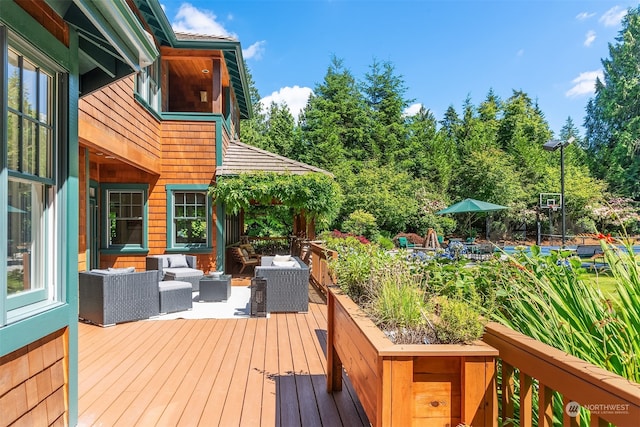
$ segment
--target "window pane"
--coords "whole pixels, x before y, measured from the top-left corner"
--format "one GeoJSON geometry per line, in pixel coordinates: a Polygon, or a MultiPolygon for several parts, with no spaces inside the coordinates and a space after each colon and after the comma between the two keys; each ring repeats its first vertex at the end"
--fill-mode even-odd
{"type": "Polygon", "coordinates": [[[36,174],[36,149],[37,127],[35,123],[30,120],[23,119],[23,131],[21,148],[22,158],[22,172],[33,174],[36,174]]]}
{"type": "Polygon", "coordinates": [[[174,222],[174,243],[182,245],[202,245],[207,243],[206,193],[202,192],[174,192],[174,222]]]}
{"type": "Polygon", "coordinates": [[[111,243],[117,245],[142,245],[142,220],[135,220],[128,219],[124,220],[114,220],[115,232],[111,243]]]}
{"type": "Polygon", "coordinates": [[[40,130],[39,147],[39,166],[38,175],[42,177],[52,178],[52,166],[53,162],[50,156],[51,152],[51,130],[44,126],[39,126],[40,130]]]}
{"type": "Polygon", "coordinates": [[[8,168],[15,171],[19,171],[19,117],[15,114],[9,112],[8,115],[8,168]]]}
{"type": "Polygon", "coordinates": [[[8,247],[7,270],[7,290],[9,295],[31,290],[44,288],[44,250],[46,237],[43,231],[44,203],[44,187],[40,184],[20,182],[9,179],[8,186],[8,247]]]}
{"type": "Polygon", "coordinates": [[[37,92],[37,69],[35,65],[26,59],[23,58],[23,82],[22,80],[23,88],[22,94],[23,110],[23,114],[37,119],[37,104],[36,100],[37,92]]]}
{"type": "Polygon", "coordinates": [[[8,56],[9,63],[8,64],[8,106],[14,110],[19,111],[19,105],[20,103],[19,99],[20,81],[19,62],[17,53],[9,49],[8,56]]]}
{"type": "Polygon", "coordinates": [[[51,119],[50,115],[52,98],[53,98],[52,93],[50,93],[52,77],[47,74],[40,71],[39,76],[39,85],[40,83],[39,92],[40,96],[38,108],[39,108],[39,120],[43,123],[50,126],[51,124],[51,119]]]}
{"type": "Polygon", "coordinates": [[[109,233],[110,245],[131,245],[142,246],[143,242],[143,199],[143,192],[139,191],[133,192],[129,191],[123,192],[111,191],[108,193],[110,209],[109,214],[109,233]]]}

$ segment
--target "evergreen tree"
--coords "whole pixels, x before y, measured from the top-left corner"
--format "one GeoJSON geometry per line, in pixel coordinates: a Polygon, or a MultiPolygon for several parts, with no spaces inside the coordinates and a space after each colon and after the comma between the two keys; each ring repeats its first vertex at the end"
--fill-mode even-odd
{"type": "Polygon", "coordinates": [[[622,22],[622,28],[614,44],[609,45],[609,58],[602,60],[604,72],[604,81],[597,80],[595,96],[588,104],[585,125],[587,130],[585,144],[593,160],[592,165],[598,176],[607,180],[613,190],[638,200],[640,199],[640,121],[640,82],[637,78],[640,74],[640,7],[629,10],[622,22]]]}
{"type": "Polygon", "coordinates": [[[343,61],[333,56],[322,84],[317,85],[305,109],[300,123],[306,162],[330,170],[335,170],[343,161],[362,161],[368,158],[371,151],[371,142],[368,136],[369,123],[366,112],[366,105],[353,76],[344,66],[343,61]]]}
{"type": "Polygon", "coordinates": [[[401,76],[395,75],[395,67],[387,61],[381,63],[374,59],[361,87],[371,115],[371,137],[373,141],[373,152],[369,153],[371,158],[376,158],[383,164],[392,164],[397,150],[402,149],[406,142],[406,128],[404,124],[403,112],[410,101],[403,99],[407,89],[401,76]]]}
{"type": "Polygon", "coordinates": [[[266,116],[262,105],[260,101],[261,98],[251,73],[245,62],[245,67],[249,90],[249,98],[252,108],[252,117],[249,119],[244,119],[241,124],[241,138],[242,142],[259,147],[260,148],[266,149],[267,144],[265,140],[266,126],[266,116]]]}

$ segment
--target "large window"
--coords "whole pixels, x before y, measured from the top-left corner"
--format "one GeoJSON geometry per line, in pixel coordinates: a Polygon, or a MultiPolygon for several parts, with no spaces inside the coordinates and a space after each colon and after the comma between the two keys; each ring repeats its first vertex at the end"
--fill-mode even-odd
{"type": "Polygon", "coordinates": [[[207,187],[198,185],[182,186],[168,185],[167,190],[168,234],[167,239],[169,248],[190,249],[197,249],[210,248],[210,228],[211,208],[210,199],[207,194],[207,187]]]}
{"type": "Polygon", "coordinates": [[[6,74],[8,91],[2,102],[6,104],[6,142],[1,145],[5,150],[6,170],[6,201],[3,197],[0,209],[6,216],[6,243],[7,253],[5,269],[8,321],[33,308],[34,303],[41,305],[61,299],[56,264],[58,253],[57,238],[59,231],[56,225],[55,200],[57,191],[54,166],[55,160],[56,134],[61,131],[56,112],[56,100],[62,95],[58,87],[60,80],[53,64],[33,50],[29,46],[0,27],[0,50],[7,53],[0,56],[6,74]]]}
{"type": "Polygon", "coordinates": [[[133,185],[103,185],[103,198],[106,207],[104,221],[105,219],[103,245],[106,249],[121,250],[147,250],[147,207],[146,203],[147,195],[147,185],[133,185]]]}

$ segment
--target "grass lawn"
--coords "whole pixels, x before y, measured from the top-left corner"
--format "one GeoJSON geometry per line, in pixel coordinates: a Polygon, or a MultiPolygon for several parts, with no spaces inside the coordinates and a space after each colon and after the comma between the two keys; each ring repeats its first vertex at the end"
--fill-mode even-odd
{"type": "Polygon", "coordinates": [[[599,287],[605,296],[610,296],[617,301],[618,296],[616,290],[616,285],[615,278],[605,271],[596,273],[594,272],[586,272],[580,275],[580,278],[586,282],[595,286],[599,287]]]}

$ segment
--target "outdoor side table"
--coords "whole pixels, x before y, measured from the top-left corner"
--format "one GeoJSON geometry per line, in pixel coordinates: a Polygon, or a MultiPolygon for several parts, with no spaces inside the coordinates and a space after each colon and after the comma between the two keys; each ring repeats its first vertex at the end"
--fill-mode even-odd
{"type": "Polygon", "coordinates": [[[200,279],[199,286],[199,301],[213,302],[216,301],[224,301],[228,300],[231,294],[231,275],[222,275],[218,277],[208,276],[204,276],[200,279]]]}

